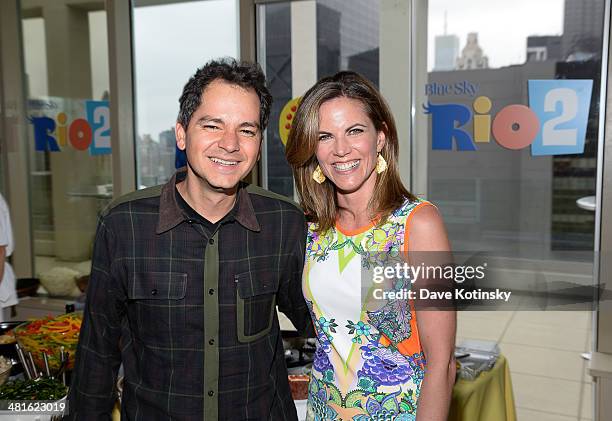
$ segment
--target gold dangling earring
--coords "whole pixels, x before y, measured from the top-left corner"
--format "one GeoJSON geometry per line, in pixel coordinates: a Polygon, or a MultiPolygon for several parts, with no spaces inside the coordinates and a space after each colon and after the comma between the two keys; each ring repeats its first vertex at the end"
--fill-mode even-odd
{"type": "Polygon", "coordinates": [[[386,161],[383,156],[379,153],[377,158],[377,162],[375,170],[376,170],[377,174],[380,174],[386,170],[388,166],[386,161]]]}
{"type": "Polygon", "coordinates": [[[318,184],[322,184],[326,179],[326,178],[321,169],[319,165],[318,164],[312,175],[312,177],[318,184]]]}

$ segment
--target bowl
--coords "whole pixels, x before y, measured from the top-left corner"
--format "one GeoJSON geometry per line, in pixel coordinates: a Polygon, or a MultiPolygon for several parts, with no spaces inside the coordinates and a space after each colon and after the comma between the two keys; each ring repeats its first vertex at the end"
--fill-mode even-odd
{"type": "MultiPolygon", "coordinates": [[[[5,384],[0,386],[0,398],[5,402],[9,402],[13,401],[22,402],[27,407],[30,401],[33,407],[40,403],[45,402],[46,408],[38,408],[45,410],[35,415],[22,415],[15,412],[7,417],[11,420],[31,420],[46,421],[57,420],[58,416],[62,415],[66,413],[66,403],[68,388],[61,383],[58,379],[45,378],[35,379],[15,379],[5,384]]],[[[33,408],[35,413],[37,408],[33,408]]],[[[3,421],[6,417],[2,417],[3,421]]]]}
{"type": "MultiPolygon", "coordinates": [[[[15,349],[16,339],[10,342],[8,338],[9,335],[6,334],[5,340],[0,343],[0,355],[18,360],[18,357],[15,349]]],[[[12,330],[24,322],[22,321],[12,321],[10,322],[0,322],[0,336],[5,336],[5,334],[12,330]]]]}
{"type": "MultiPolygon", "coordinates": [[[[20,362],[15,346],[17,343],[16,336],[14,342],[0,343],[0,355],[13,360],[14,363],[12,368],[11,375],[15,376],[23,372],[23,368],[20,362]]],[[[14,335],[13,329],[23,323],[23,321],[11,321],[7,322],[0,322],[0,336],[5,335],[9,332],[13,337],[14,335]]]]}
{"type": "Polygon", "coordinates": [[[52,372],[57,371],[61,365],[60,352],[61,346],[69,354],[67,370],[71,370],[74,366],[75,356],[82,319],[82,313],[75,312],[64,314],[54,318],[49,317],[42,319],[38,319],[26,322],[16,327],[14,331],[17,338],[17,341],[25,353],[31,352],[33,358],[38,370],[45,372],[44,360],[42,354],[47,354],[49,367],[52,372]]]}
{"type": "Polygon", "coordinates": [[[4,384],[9,377],[11,372],[12,366],[11,360],[0,356],[0,385],[4,384]]]}

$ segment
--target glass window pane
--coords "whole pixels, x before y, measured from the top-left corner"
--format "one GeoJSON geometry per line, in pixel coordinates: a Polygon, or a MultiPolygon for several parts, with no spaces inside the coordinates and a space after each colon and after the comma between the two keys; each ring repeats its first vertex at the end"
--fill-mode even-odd
{"type": "Polygon", "coordinates": [[[238,57],[238,34],[236,0],[222,0],[171,2],[167,4],[157,1],[138,0],[134,2],[133,17],[135,100],[137,140],[137,183],[139,188],[165,183],[174,174],[176,147],[174,129],[179,108],[178,101],[185,84],[197,69],[211,59],[227,56],[238,57]]]}
{"type": "Polygon", "coordinates": [[[289,3],[277,3],[261,6],[260,11],[263,15],[263,26],[265,30],[265,60],[264,69],[273,99],[268,126],[266,132],[266,143],[264,165],[268,166],[264,171],[263,184],[267,189],[293,198],[293,183],[292,172],[285,158],[285,151],[280,132],[280,128],[289,123],[280,120],[281,112],[287,102],[292,99],[292,66],[291,43],[291,9],[289,3]]]}
{"type": "Polygon", "coordinates": [[[349,2],[338,0],[317,0],[317,69],[319,78],[336,73],[341,70],[352,70],[361,73],[378,87],[379,49],[379,0],[356,0],[349,2]]]}
{"type": "MultiPolygon", "coordinates": [[[[559,251],[593,251],[595,213],[578,206],[577,199],[595,195],[604,1],[550,0],[539,2],[519,0],[507,4],[477,0],[463,1],[430,0],[428,27],[428,80],[425,103],[431,105],[429,114],[431,147],[428,165],[429,199],[438,204],[445,219],[454,248],[461,250],[484,250],[507,256],[535,258],[555,258],[559,251]],[[577,146],[584,140],[584,147],[565,152],[546,147],[547,142],[563,144],[563,137],[571,133],[577,146]],[[470,116],[450,128],[443,120],[464,109],[470,116]],[[592,92],[576,91],[570,80],[586,80],[592,92]],[[501,24],[508,21],[522,22],[510,32],[498,30],[501,24]],[[544,110],[537,97],[545,94],[551,104],[544,110]],[[509,139],[514,136],[523,146],[511,150],[509,139]],[[584,116],[570,115],[573,105],[585,112],[584,116]],[[565,119],[567,111],[567,122],[556,125],[553,118],[565,119]],[[543,90],[530,83],[537,80],[554,81],[538,84],[543,90]],[[554,100],[560,92],[571,96],[554,100]],[[534,132],[528,131],[529,121],[533,121],[534,132]],[[504,115],[513,120],[504,123],[504,115]]],[[[571,259],[590,259],[593,255],[573,252],[562,256],[571,259]]]]}
{"type": "Polygon", "coordinates": [[[313,83],[319,78],[333,74],[341,70],[353,70],[361,73],[378,86],[379,82],[379,0],[355,0],[348,2],[337,0],[300,1],[300,3],[314,6],[313,19],[299,15],[291,15],[296,13],[290,2],[282,2],[258,6],[259,19],[258,38],[259,60],[264,67],[274,100],[266,136],[263,165],[263,186],[273,191],[290,197],[294,197],[294,190],[292,172],[286,161],[283,139],[290,125],[291,107],[282,112],[292,99],[301,96],[304,92],[296,92],[296,86],[304,86],[304,80],[293,81],[296,68],[302,66],[303,58],[311,53],[299,45],[292,46],[292,35],[295,36],[296,29],[292,28],[292,20],[301,19],[301,24],[309,28],[316,46],[314,68],[305,71],[313,76],[309,83],[313,83]]]}
{"type": "Polygon", "coordinates": [[[112,167],[110,143],[108,52],[106,29],[106,13],[102,4],[87,10],[50,2],[33,9],[24,3],[21,14],[28,17],[22,20],[23,49],[26,77],[28,136],[33,238],[33,253],[35,257],[35,273],[42,273],[55,266],[77,267],[80,272],[88,273],[93,241],[99,212],[112,198],[112,167]]]}

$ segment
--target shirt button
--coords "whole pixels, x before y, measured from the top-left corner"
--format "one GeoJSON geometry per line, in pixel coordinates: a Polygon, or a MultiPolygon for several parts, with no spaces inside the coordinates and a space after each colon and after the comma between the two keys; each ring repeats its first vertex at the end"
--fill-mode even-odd
{"type": "Polygon", "coordinates": [[[210,339],[208,342],[210,346],[214,345],[215,341],[214,339],[210,339]]]}
{"type": "Polygon", "coordinates": [[[211,290],[210,288],[208,292],[209,294],[210,295],[214,295],[215,291],[215,290],[211,288],[211,290]]]}
{"type": "Polygon", "coordinates": [[[195,221],[192,219],[188,219],[187,222],[189,224],[191,224],[195,221]]]}
{"type": "Polygon", "coordinates": [[[158,290],[156,289],[152,289],[151,291],[151,295],[155,296],[156,294],[157,296],[158,290]]]}
{"type": "Polygon", "coordinates": [[[208,396],[212,397],[213,395],[214,397],[214,392],[213,390],[209,390],[208,392],[208,396]]]}
{"type": "Polygon", "coordinates": [[[215,241],[214,242],[214,238],[210,238],[209,240],[209,244],[212,245],[213,245],[215,241]]]}

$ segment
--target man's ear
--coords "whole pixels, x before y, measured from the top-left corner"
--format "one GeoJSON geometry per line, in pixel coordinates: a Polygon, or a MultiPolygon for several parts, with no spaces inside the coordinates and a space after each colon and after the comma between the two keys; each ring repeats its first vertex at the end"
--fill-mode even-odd
{"type": "Polygon", "coordinates": [[[177,122],[175,126],[175,131],[176,143],[178,148],[183,151],[186,149],[186,133],[181,123],[177,122]]]}

